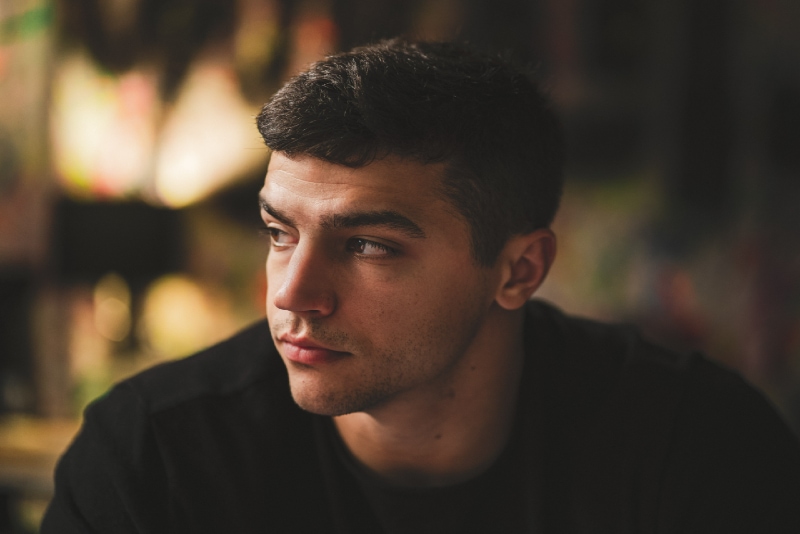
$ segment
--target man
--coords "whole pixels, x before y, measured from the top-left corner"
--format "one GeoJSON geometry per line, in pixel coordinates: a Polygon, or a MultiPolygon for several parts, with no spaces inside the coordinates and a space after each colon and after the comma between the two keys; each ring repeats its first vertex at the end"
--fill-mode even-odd
{"type": "Polygon", "coordinates": [[[267,320],[194,357],[158,367],[122,383],[88,409],[83,430],[58,465],[55,496],[43,523],[43,532],[159,533],[164,532],[610,532],[800,532],[800,451],[796,440],[758,393],[698,355],[676,355],[641,340],[634,331],[571,318],[530,298],[545,278],[555,256],[555,239],[549,228],[561,191],[561,148],[555,118],[533,82],[506,63],[453,45],[390,41],[328,58],[291,81],[263,108],[257,123],[272,156],[259,202],[269,238],[267,320]]]}

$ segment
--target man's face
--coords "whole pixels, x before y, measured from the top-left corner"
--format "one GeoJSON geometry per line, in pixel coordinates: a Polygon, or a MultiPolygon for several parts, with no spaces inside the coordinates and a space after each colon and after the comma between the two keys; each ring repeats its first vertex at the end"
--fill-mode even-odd
{"type": "Polygon", "coordinates": [[[399,397],[442,389],[472,343],[493,303],[494,271],[477,265],[472,256],[469,227],[438,191],[444,169],[443,165],[427,165],[390,157],[355,170],[308,157],[290,158],[274,152],[260,197],[262,215],[272,239],[267,262],[267,314],[275,343],[287,367],[293,397],[300,407],[319,414],[337,415],[374,408],[399,397]]]}

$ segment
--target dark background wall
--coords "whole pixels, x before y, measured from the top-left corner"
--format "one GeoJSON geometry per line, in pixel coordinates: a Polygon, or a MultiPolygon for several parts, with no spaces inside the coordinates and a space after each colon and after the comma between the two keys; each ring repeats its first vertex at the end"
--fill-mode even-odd
{"type": "MultiPolygon", "coordinates": [[[[174,273],[193,281],[230,330],[258,317],[261,305],[263,248],[249,237],[258,219],[253,199],[264,171],[263,164],[237,174],[200,200],[176,208],[152,200],[147,173],[139,190],[114,196],[91,186],[76,190],[54,159],[59,135],[50,133],[60,66],[76,55],[84,56],[112,85],[133,71],[154,72],[156,146],[170,110],[177,107],[193,68],[213,56],[226,67],[242,101],[256,108],[297,68],[321,54],[396,35],[463,39],[534,65],[562,115],[569,149],[568,188],[556,227],[561,239],[560,257],[542,294],[573,312],[636,323],[662,342],[682,349],[697,348],[738,369],[767,390],[791,418],[800,414],[800,223],[798,214],[800,155],[800,39],[795,27],[799,9],[793,1],[475,0],[316,0],[130,0],[126,1],[64,0],[20,3],[0,16],[0,36],[7,64],[28,54],[42,62],[38,97],[28,103],[39,135],[20,139],[11,105],[1,107],[3,150],[1,239],[8,245],[0,259],[0,410],[47,414],[74,414],[89,393],[78,394],[87,373],[75,351],[94,334],[75,339],[83,313],[97,317],[97,284],[108,272],[120,274],[131,294],[128,311],[132,325],[124,339],[103,343],[96,364],[121,367],[87,390],[95,393],[120,375],[163,356],[140,327],[153,281],[174,273]]],[[[7,66],[0,74],[4,95],[17,94],[7,66]]]]}

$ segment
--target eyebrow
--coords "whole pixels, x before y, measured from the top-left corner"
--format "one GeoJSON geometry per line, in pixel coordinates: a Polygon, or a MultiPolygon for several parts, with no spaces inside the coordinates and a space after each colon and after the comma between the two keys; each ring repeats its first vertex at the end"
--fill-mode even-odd
{"type": "Polygon", "coordinates": [[[295,227],[296,225],[292,218],[278,210],[269,204],[263,197],[259,196],[259,200],[258,198],[260,208],[271,216],[278,221],[289,226],[295,227]]]}
{"type": "Polygon", "coordinates": [[[426,237],[425,232],[413,221],[397,212],[389,210],[381,211],[358,211],[332,215],[323,219],[322,226],[328,228],[348,228],[376,226],[383,227],[399,231],[411,238],[422,239],[426,237]]]}
{"type": "MultiPolygon", "coordinates": [[[[324,217],[321,222],[321,226],[326,229],[333,228],[382,227],[399,231],[411,238],[418,239],[423,239],[427,237],[423,229],[407,217],[395,211],[389,210],[379,211],[355,211],[336,214],[324,217]]],[[[261,209],[280,222],[289,226],[296,227],[292,218],[270,205],[263,197],[259,197],[259,204],[261,209]]]]}

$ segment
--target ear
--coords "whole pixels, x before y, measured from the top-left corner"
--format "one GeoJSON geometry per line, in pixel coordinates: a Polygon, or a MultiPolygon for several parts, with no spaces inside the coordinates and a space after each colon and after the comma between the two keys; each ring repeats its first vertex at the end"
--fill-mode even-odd
{"type": "Polygon", "coordinates": [[[501,284],[496,295],[495,301],[503,308],[509,310],[514,310],[522,307],[543,282],[554,260],[556,251],[556,237],[550,229],[538,229],[530,233],[514,236],[508,241],[502,250],[498,259],[502,274],[501,284]]]}

